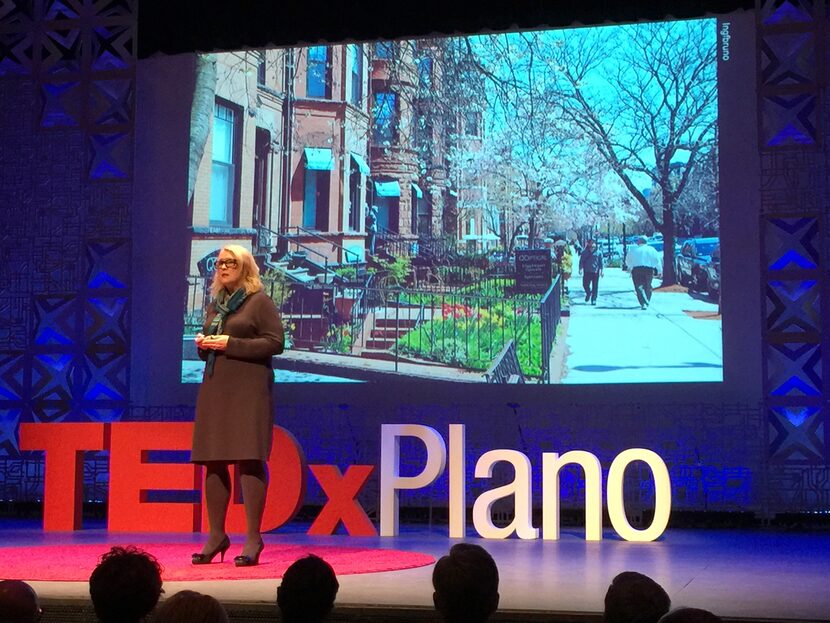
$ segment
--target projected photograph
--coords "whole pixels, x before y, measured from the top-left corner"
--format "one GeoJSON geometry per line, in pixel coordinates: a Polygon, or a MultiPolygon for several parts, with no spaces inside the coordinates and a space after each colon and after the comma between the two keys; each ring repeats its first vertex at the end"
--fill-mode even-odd
{"type": "Polygon", "coordinates": [[[188,286],[184,312],[182,382],[200,383],[204,368],[193,339],[202,329],[219,249],[235,243],[253,251],[266,290],[281,311],[287,350],[274,359],[277,382],[372,383],[413,380],[458,383],[581,384],[721,382],[723,377],[718,180],[718,95],[715,18],[697,20],[444,38],[245,51],[197,56],[191,118],[187,208],[191,216],[188,286]]]}

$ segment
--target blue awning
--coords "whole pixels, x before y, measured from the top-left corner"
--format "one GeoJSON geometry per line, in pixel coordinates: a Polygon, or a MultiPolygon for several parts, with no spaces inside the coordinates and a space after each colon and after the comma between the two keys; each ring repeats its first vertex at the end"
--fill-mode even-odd
{"type": "Polygon", "coordinates": [[[304,147],[304,153],[306,164],[306,168],[310,170],[329,171],[333,170],[334,166],[334,160],[332,150],[328,148],[324,148],[304,147]]]}
{"type": "Polygon", "coordinates": [[[370,170],[369,166],[362,156],[351,152],[351,157],[357,165],[359,170],[361,174],[366,175],[370,175],[370,170]]]}
{"type": "Polygon", "coordinates": [[[419,200],[423,198],[423,192],[421,188],[415,183],[411,181],[411,187],[414,192],[415,192],[416,196],[419,200]]]}
{"type": "Polygon", "coordinates": [[[393,181],[375,182],[375,191],[377,196],[384,197],[400,197],[401,191],[399,182],[396,180],[393,181]]]}

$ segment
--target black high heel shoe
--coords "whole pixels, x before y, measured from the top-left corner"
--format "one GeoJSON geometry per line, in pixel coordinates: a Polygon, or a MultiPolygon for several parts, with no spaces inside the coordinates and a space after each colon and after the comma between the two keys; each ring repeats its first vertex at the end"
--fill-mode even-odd
{"type": "Polygon", "coordinates": [[[229,538],[226,534],[224,538],[218,546],[211,551],[204,553],[196,553],[192,554],[192,564],[197,565],[210,564],[218,553],[220,556],[220,562],[223,562],[226,551],[230,548],[230,542],[229,538]]]}
{"type": "Polygon", "coordinates": [[[264,543],[260,540],[257,551],[253,556],[243,555],[236,556],[234,559],[235,566],[240,567],[255,566],[259,564],[259,559],[264,547],[264,543]]]}

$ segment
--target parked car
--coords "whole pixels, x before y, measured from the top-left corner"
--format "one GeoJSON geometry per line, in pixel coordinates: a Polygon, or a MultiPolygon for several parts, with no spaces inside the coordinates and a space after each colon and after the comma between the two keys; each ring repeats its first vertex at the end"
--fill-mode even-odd
{"type": "Polygon", "coordinates": [[[721,287],[720,283],[721,277],[720,252],[720,246],[718,243],[712,251],[709,261],[701,266],[705,277],[708,293],[713,297],[717,298],[719,296],[721,287]]]}
{"type": "MultiPolygon", "coordinates": [[[[651,240],[646,243],[650,246],[654,248],[658,251],[660,259],[660,272],[662,272],[663,261],[664,253],[664,240],[651,240]]],[[[675,242],[675,256],[676,258],[680,251],[680,245],[675,242]]]]}
{"type": "Polygon", "coordinates": [[[613,263],[620,264],[622,260],[622,246],[618,238],[612,237],[609,244],[609,238],[600,238],[596,240],[597,249],[601,254],[606,265],[613,263]]]}
{"type": "Polygon", "coordinates": [[[719,244],[719,239],[715,237],[687,239],[682,245],[680,251],[675,260],[676,277],[680,284],[686,286],[691,290],[708,291],[707,274],[702,267],[710,262],[713,251],[719,244]]]}
{"type": "Polygon", "coordinates": [[[606,265],[619,265],[622,263],[623,257],[622,245],[612,245],[610,252],[608,250],[607,246],[602,247],[601,249],[606,265]]]}

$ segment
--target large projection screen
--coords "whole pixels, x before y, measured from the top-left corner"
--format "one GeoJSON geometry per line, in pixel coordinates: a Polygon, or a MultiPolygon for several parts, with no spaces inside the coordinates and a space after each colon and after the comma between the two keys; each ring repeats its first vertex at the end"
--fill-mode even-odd
{"type": "Polygon", "coordinates": [[[189,237],[182,343],[181,382],[200,383],[203,367],[192,339],[202,328],[216,256],[223,244],[240,244],[255,253],[266,289],[281,310],[289,348],[275,362],[278,383],[378,383],[393,382],[569,384],[719,383],[724,380],[720,248],[720,195],[719,62],[723,62],[718,19],[704,19],[400,41],[228,52],[198,56],[195,69],[188,155],[179,165],[190,169],[186,199],[189,237]],[[654,268],[644,278],[641,263],[645,256],[654,268]]]}

